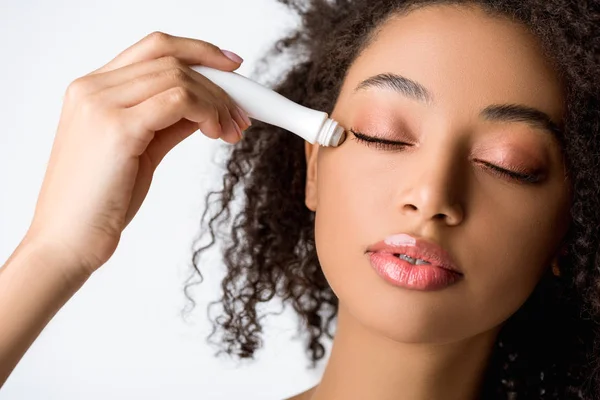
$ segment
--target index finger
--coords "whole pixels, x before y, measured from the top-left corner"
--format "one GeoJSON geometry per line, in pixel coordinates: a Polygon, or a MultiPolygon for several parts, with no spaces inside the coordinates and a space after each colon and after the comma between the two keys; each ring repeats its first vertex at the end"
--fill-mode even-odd
{"type": "Polygon", "coordinates": [[[190,65],[199,64],[226,71],[233,71],[238,68],[243,60],[242,59],[236,60],[236,54],[230,58],[224,54],[222,50],[213,44],[197,39],[176,36],[157,31],[148,35],[119,54],[112,60],[102,67],[90,73],[89,75],[111,71],[137,62],[155,59],[166,56],[173,56],[190,65]]]}

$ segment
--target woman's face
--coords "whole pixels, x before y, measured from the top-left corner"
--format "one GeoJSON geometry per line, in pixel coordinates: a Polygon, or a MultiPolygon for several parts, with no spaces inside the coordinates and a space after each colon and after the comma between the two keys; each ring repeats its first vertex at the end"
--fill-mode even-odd
{"type": "Polygon", "coordinates": [[[560,126],[564,109],[562,88],[534,37],[521,26],[504,19],[491,17],[474,7],[431,6],[389,20],[349,70],[332,116],[345,127],[369,136],[409,144],[384,147],[359,140],[352,132],[339,148],[320,148],[307,145],[308,173],[305,204],[316,213],[315,235],[319,259],[325,274],[342,307],[361,323],[388,337],[405,342],[448,342],[467,338],[486,331],[493,331],[522,305],[550,263],[568,226],[569,189],[559,145],[551,125],[560,126]],[[451,286],[413,288],[395,286],[375,271],[369,247],[393,234],[406,234],[432,242],[446,249],[462,273],[451,286]],[[505,175],[503,169],[521,175],[505,175]]]}

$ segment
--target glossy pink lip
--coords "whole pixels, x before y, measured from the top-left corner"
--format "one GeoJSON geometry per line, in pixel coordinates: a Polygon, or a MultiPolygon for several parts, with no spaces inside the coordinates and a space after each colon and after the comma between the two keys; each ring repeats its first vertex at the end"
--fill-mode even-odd
{"type": "Polygon", "coordinates": [[[447,252],[435,243],[422,239],[418,239],[406,234],[396,234],[367,248],[371,264],[380,276],[394,285],[411,289],[424,290],[438,290],[453,284],[462,278],[463,274],[447,252]],[[403,254],[411,258],[424,260],[430,264],[416,265],[397,257],[398,254],[403,254]]]}

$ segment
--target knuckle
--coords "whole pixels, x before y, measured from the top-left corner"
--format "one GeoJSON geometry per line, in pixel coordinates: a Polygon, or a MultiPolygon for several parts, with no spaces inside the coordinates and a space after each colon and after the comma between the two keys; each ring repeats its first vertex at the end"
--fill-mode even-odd
{"type": "Polygon", "coordinates": [[[184,87],[178,86],[169,91],[169,94],[167,100],[170,102],[178,104],[189,103],[195,100],[195,96],[191,91],[184,87]]]}
{"type": "Polygon", "coordinates": [[[181,60],[174,56],[170,55],[166,56],[164,56],[160,58],[160,63],[166,68],[183,68],[184,64],[181,60]]]}
{"type": "Polygon", "coordinates": [[[189,82],[191,78],[188,75],[184,70],[178,67],[174,67],[163,71],[162,73],[165,77],[171,81],[173,81],[179,83],[185,83],[189,82]]]}
{"type": "Polygon", "coordinates": [[[159,47],[164,45],[171,40],[172,36],[168,34],[160,31],[154,31],[146,36],[145,39],[153,45],[159,47]]]}
{"type": "Polygon", "coordinates": [[[80,77],[71,82],[68,86],[66,92],[66,96],[74,98],[81,98],[86,96],[91,90],[91,85],[84,77],[80,77]]]}

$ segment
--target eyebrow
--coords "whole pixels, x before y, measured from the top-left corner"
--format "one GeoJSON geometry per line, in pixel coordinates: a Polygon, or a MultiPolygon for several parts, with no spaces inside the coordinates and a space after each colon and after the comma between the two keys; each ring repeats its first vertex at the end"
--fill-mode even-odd
{"type": "Polygon", "coordinates": [[[524,122],[534,127],[540,128],[549,132],[553,135],[560,139],[562,135],[561,130],[556,123],[553,122],[549,115],[535,108],[518,104],[495,104],[487,107],[479,114],[485,119],[491,121],[518,122],[524,122]]]}
{"type": "Polygon", "coordinates": [[[400,75],[389,73],[383,73],[368,78],[359,83],[353,92],[357,92],[371,88],[378,88],[395,91],[413,100],[416,100],[425,103],[429,103],[433,101],[433,97],[429,91],[424,86],[419,83],[400,75]]]}
{"type": "MultiPolygon", "coordinates": [[[[519,104],[493,104],[488,106],[480,112],[480,116],[485,119],[491,121],[516,122],[524,122],[536,128],[540,128],[550,133],[557,138],[561,140],[562,134],[561,130],[555,122],[553,122],[549,115],[535,108],[519,104]]],[[[354,93],[371,88],[377,88],[394,91],[410,99],[424,103],[429,104],[433,102],[434,97],[430,91],[419,83],[403,76],[391,73],[383,73],[368,78],[359,83],[354,90],[354,93]]]]}

